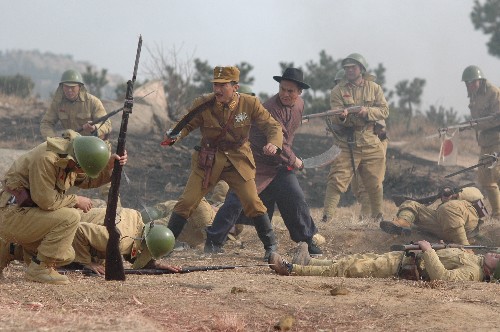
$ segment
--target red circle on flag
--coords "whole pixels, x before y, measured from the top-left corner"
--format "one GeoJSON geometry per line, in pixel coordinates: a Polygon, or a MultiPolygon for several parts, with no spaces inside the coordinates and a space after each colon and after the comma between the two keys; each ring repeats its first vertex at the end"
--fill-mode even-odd
{"type": "Polygon", "coordinates": [[[443,141],[443,145],[442,147],[443,151],[443,155],[446,156],[450,155],[452,153],[454,146],[452,141],[448,139],[447,139],[443,141]]]}

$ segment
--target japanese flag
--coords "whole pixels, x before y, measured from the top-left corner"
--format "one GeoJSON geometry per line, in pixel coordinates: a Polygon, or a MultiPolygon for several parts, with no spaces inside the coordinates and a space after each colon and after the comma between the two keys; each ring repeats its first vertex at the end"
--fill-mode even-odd
{"type": "Polygon", "coordinates": [[[441,145],[438,163],[438,165],[449,166],[457,166],[458,146],[458,134],[459,130],[458,129],[450,135],[447,131],[441,138],[441,145]]]}

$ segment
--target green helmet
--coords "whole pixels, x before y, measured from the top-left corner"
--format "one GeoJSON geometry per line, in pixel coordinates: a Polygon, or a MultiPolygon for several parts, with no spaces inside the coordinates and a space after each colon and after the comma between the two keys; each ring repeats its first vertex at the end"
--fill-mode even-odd
{"type": "Polygon", "coordinates": [[[146,245],[151,255],[154,259],[158,259],[170,253],[173,249],[175,245],[175,238],[173,234],[169,228],[163,225],[151,222],[145,225],[144,233],[146,245]]]}
{"type": "Polygon", "coordinates": [[[64,72],[61,77],[60,84],[68,83],[79,84],[83,85],[84,83],[81,75],[78,71],[70,69],[64,72]]]}
{"type": "Polygon", "coordinates": [[[334,81],[337,83],[341,80],[344,79],[345,75],[345,70],[343,69],[341,69],[336,73],[334,81]]]}
{"type": "Polygon", "coordinates": [[[106,167],[110,157],[110,152],[107,144],[99,138],[94,136],[76,136],[73,141],[73,148],[75,156],[77,162],[87,175],[95,179],[101,171],[106,167]]]}
{"type": "Polygon", "coordinates": [[[342,60],[342,65],[343,67],[349,64],[356,64],[361,66],[363,72],[366,71],[368,66],[366,61],[364,57],[361,55],[357,53],[352,53],[342,60]]]}
{"type": "Polygon", "coordinates": [[[159,209],[155,207],[145,206],[140,212],[144,223],[148,223],[155,220],[162,218],[165,216],[164,212],[159,209]]]}
{"type": "Polygon", "coordinates": [[[480,68],[474,65],[470,65],[464,69],[462,76],[462,81],[466,82],[470,82],[477,79],[485,79],[485,78],[480,68]]]}
{"type": "Polygon", "coordinates": [[[255,94],[250,87],[251,86],[240,84],[240,86],[238,90],[239,93],[244,94],[249,94],[247,95],[255,96],[255,94]]]}

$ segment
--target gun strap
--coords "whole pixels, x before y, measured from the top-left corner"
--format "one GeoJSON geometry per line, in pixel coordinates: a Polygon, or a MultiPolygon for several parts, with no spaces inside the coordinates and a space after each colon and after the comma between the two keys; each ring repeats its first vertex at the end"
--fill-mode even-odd
{"type": "Polygon", "coordinates": [[[355,164],[353,148],[355,143],[354,130],[354,128],[353,128],[349,127],[351,128],[346,128],[347,136],[347,143],[349,150],[350,154],[351,164],[354,176],[356,176],[356,168],[355,164]]]}

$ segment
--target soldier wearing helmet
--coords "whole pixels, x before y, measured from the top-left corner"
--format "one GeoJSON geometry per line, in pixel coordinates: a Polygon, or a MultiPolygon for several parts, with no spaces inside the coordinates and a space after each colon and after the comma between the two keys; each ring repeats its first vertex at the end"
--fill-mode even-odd
{"type": "Polygon", "coordinates": [[[389,234],[402,235],[409,235],[413,229],[433,235],[440,239],[450,243],[469,245],[471,241],[481,235],[480,227],[483,223],[483,219],[487,216],[487,211],[484,209],[483,196],[479,189],[472,187],[466,187],[457,192],[450,188],[443,188],[441,198],[441,204],[435,209],[415,201],[411,200],[406,200],[400,205],[395,218],[391,221],[382,221],[380,224],[381,229],[389,234]]]}
{"type": "MultiPolygon", "coordinates": [[[[472,118],[478,118],[493,115],[497,115],[496,119],[480,122],[475,127],[477,140],[480,148],[479,158],[485,154],[489,154],[500,151],[500,89],[493,85],[488,81],[480,68],[474,65],[465,68],[462,75],[462,80],[466,86],[469,99],[469,107],[472,118]]],[[[478,181],[482,189],[485,193],[491,206],[491,214],[493,218],[500,219],[500,192],[499,188],[500,174],[500,165],[493,168],[482,167],[478,169],[478,181]]]]}
{"type": "Polygon", "coordinates": [[[25,276],[30,280],[44,283],[63,284],[69,283],[68,277],[58,274],[52,267],[71,263],[75,254],[71,244],[79,223],[92,208],[92,201],[86,197],[67,193],[68,189],[74,186],[82,188],[94,188],[110,182],[111,174],[115,158],[123,166],[127,160],[127,155],[120,157],[115,154],[111,155],[106,143],[97,137],[81,136],[76,132],[69,130],[61,137],[53,137],[18,158],[6,173],[3,180],[3,190],[0,195],[0,237],[6,242],[12,242],[21,245],[32,258],[25,276]]]}
{"type": "Polygon", "coordinates": [[[41,120],[40,129],[42,137],[56,137],[56,126],[59,122],[63,130],[66,129],[78,130],[83,127],[81,134],[86,136],[92,135],[107,141],[111,128],[111,122],[108,118],[103,124],[92,124],[90,123],[98,118],[107,115],[102,103],[98,98],[88,93],[84,84],[81,74],[75,70],[68,70],[63,73],[58,87],[54,95],[51,105],[41,120]]]}
{"type": "Polygon", "coordinates": [[[388,118],[389,109],[381,87],[367,76],[367,63],[363,56],[357,53],[353,53],[342,60],[342,65],[345,72],[345,78],[331,90],[330,104],[332,109],[344,110],[341,114],[330,117],[326,119],[339,130],[332,130],[336,144],[342,149],[341,154],[332,164],[328,179],[324,202],[323,221],[332,220],[341,195],[346,191],[354,175],[359,173],[367,192],[370,204],[370,216],[379,219],[382,215],[383,188],[382,183],[385,172],[385,151],[384,144],[376,133],[376,122],[388,118]],[[359,112],[349,114],[347,107],[360,106],[359,112]]]}
{"type": "MultiPolygon", "coordinates": [[[[351,183],[351,190],[354,196],[361,205],[360,214],[360,219],[363,219],[371,215],[371,210],[370,199],[358,171],[355,176],[353,176],[351,183]]],[[[374,126],[374,131],[377,135],[383,144],[384,154],[386,154],[388,142],[386,128],[386,124],[385,120],[378,120],[374,126]]],[[[342,129],[341,125],[334,125],[330,119],[326,118],[326,122],[329,129],[333,134],[334,131],[337,136],[342,129]]],[[[335,76],[335,86],[339,84],[345,77],[345,69],[340,69],[335,76]]],[[[362,75],[365,80],[376,81],[376,75],[367,72],[362,75]]],[[[358,168],[362,166],[358,166],[358,168]]]]}
{"type": "MultiPolygon", "coordinates": [[[[132,209],[122,208],[117,215],[117,227],[121,235],[119,249],[124,258],[131,263],[133,269],[152,268],[170,270],[177,273],[178,268],[166,264],[159,259],[167,255],[173,250],[175,243],[175,239],[171,231],[163,224],[156,221],[146,222],[143,220],[140,212],[132,209]]],[[[102,260],[106,258],[106,249],[109,237],[108,231],[104,225],[106,210],[105,208],[95,208],[88,212],[84,222],[80,222],[76,231],[73,242],[73,246],[75,253],[74,263],[78,263],[100,275],[105,273],[105,268],[102,264],[102,260]]]]}

